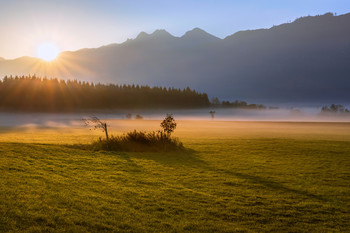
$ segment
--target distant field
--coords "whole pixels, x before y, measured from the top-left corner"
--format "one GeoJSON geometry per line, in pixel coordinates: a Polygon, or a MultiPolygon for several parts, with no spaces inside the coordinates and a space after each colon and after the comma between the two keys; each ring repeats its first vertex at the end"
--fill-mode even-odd
{"type": "MultiPolygon", "coordinates": [[[[179,153],[151,153],[97,152],[75,149],[69,146],[76,143],[87,143],[104,134],[78,126],[57,128],[0,128],[0,232],[37,232],[41,231],[96,232],[110,231],[125,232],[278,232],[350,232],[350,123],[304,123],[258,122],[179,121],[175,135],[181,139],[188,151],[179,153]]],[[[160,121],[110,120],[110,128],[113,135],[133,130],[158,130],[160,121]]]]}

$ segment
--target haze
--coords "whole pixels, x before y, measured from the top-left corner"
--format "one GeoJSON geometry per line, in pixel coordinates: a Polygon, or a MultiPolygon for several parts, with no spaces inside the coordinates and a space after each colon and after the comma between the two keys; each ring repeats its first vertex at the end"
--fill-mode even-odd
{"type": "Polygon", "coordinates": [[[120,43],[129,38],[135,38],[138,33],[142,31],[150,33],[158,29],[165,29],[173,35],[180,36],[190,29],[198,27],[218,37],[223,38],[239,30],[266,28],[279,24],[288,22],[302,16],[322,14],[329,12],[343,14],[350,11],[350,2],[345,0],[327,0],[317,1],[311,0],[261,1],[257,0],[241,1],[187,1],[183,0],[177,1],[110,1],[106,0],[98,1],[84,0],[70,1],[66,0],[54,1],[35,0],[31,1],[19,0],[1,2],[0,11],[0,27],[3,33],[0,45],[0,57],[12,59],[24,56],[31,56],[36,57],[38,46],[44,43],[56,43],[59,51],[74,50],[89,47],[97,47],[112,43],[120,43]]]}

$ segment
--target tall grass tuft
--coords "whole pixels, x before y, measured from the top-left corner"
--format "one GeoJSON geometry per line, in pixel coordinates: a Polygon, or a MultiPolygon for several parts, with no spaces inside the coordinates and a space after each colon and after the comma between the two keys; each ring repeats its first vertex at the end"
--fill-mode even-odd
{"type": "Polygon", "coordinates": [[[108,139],[104,139],[100,138],[88,146],[94,150],[124,151],[135,152],[150,152],[173,151],[184,150],[183,144],[177,138],[173,138],[169,136],[165,133],[161,131],[145,132],[135,130],[119,136],[112,136],[108,139]]]}

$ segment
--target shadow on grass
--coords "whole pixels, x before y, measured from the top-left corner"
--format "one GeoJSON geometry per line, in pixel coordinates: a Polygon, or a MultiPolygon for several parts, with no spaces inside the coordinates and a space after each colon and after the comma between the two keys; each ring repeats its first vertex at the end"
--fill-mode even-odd
{"type": "MultiPolygon", "coordinates": [[[[259,176],[247,174],[235,171],[231,171],[214,167],[209,164],[198,156],[196,151],[185,148],[184,150],[171,152],[127,152],[105,151],[99,151],[98,153],[111,156],[117,156],[122,159],[126,160],[129,165],[138,168],[142,168],[133,160],[136,159],[152,160],[155,162],[168,166],[174,167],[183,166],[210,171],[217,173],[221,173],[236,177],[247,181],[253,184],[261,185],[267,188],[287,193],[289,193],[324,202],[330,202],[332,201],[323,197],[323,196],[311,193],[305,190],[301,190],[288,187],[280,183],[259,176]]],[[[0,144],[10,146],[14,149],[25,146],[25,147],[44,150],[49,154],[51,150],[55,151],[58,147],[74,149],[80,149],[71,145],[57,145],[34,143],[0,143],[0,144]],[[39,148],[43,146],[46,148],[39,148]]]]}
{"type": "Polygon", "coordinates": [[[198,156],[194,150],[188,149],[184,149],[180,151],[179,151],[150,153],[151,152],[137,153],[130,153],[130,154],[133,158],[142,159],[153,160],[153,161],[161,164],[167,166],[176,166],[199,167],[203,168],[207,167],[208,164],[198,156]]]}
{"type": "Polygon", "coordinates": [[[278,182],[267,179],[259,176],[221,169],[210,166],[207,162],[203,160],[197,155],[196,151],[189,149],[179,152],[149,153],[150,152],[141,153],[137,153],[133,152],[123,153],[118,154],[118,156],[125,159],[129,162],[133,162],[133,159],[145,159],[152,160],[163,165],[168,166],[184,166],[194,168],[200,168],[204,170],[211,171],[217,173],[222,173],[230,175],[247,181],[253,184],[260,185],[268,189],[272,189],[278,191],[298,195],[310,199],[312,199],[323,202],[332,202],[321,195],[314,194],[309,192],[305,190],[301,190],[288,187],[278,182]]]}
{"type": "Polygon", "coordinates": [[[309,192],[305,190],[301,190],[288,187],[278,182],[267,179],[259,176],[253,175],[232,171],[222,169],[211,166],[206,161],[202,160],[195,150],[185,148],[181,151],[165,152],[117,152],[105,151],[102,153],[110,154],[114,154],[128,161],[128,163],[134,163],[133,159],[143,159],[152,160],[165,166],[170,166],[174,167],[183,166],[210,171],[216,173],[222,173],[230,175],[248,181],[248,182],[266,187],[267,189],[271,189],[287,193],[289,193],[324,202],[329,202],[332,200],[329,200],[320,195],[314,194],[309,192]]]}
{"type": "Polygon", "coordinates": [[[290,193],[303,196],[307,198],[313,199],[324,202],[329,202],[331,201],[327,199],[322,196],[314,194],[304,190],[300,190],[291,188],[285,186],[280,183],[273,181],[257,176],[230,171],[226,170],[218,169],[216,170],[248,181],[251,183],[261,185],[266,187],[272,189],[288,193],[290,193]]]}
{"type": "Polygon", "coordinates": [[[77,144],[73,145],[64,145],[67,147],[73,149],[80,149],[86,151],[90,151],[93,153],[97,153],[110,156],[116,156],[127,161],[130,165],[132,164],[136,165],[133,159],[144,160],[151,160],[157,163],[159,163],[165,166],[176,166],[201,167],[206,167],[207,163],[198,156],[194,150],[186,148],[181,145],[181,148],[176,148],[172,151],[161,151],[163,150],[157,151],[146,151],[148,150],[142,152],[138,151],[126,151],[120,150],[122,151],[104,150],[94,150],[89,147],[89,144],[77,144]]]}

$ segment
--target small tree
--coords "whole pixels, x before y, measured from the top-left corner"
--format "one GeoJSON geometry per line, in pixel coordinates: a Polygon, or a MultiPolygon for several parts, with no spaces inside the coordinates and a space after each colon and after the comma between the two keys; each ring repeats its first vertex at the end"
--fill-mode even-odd
{"type": "Polygon", "coordinates": [[[135,117],[136,120],[142,120],[144,118],[140,115],[138,113],[135,117]]]}
{"type": "Polygon", "coordinates": [[[214,119],[215,115],[215,113],[217,112],[213,111],[208,112],[210,113],[212,120],[214,119]]]}
{"type": "Polygon", "coordinates": [[[176,129],[177,124],[174,119],[172,114],[167,114],[164,120],[161,122],[160,126],[162,127],[165,134],[167,138],[170,138],[171,133],[176,129]]]}
{"type": "Polygon", "coordinates": [[[99,129],[100,129],[104,132],[105,132],[107,142],[109,140],[108,129],[107,123],[100,120],[98,117],[94,116],[89,119],[83,119],[84,122],[86,126],[93,126],[94,130],[99,129]]]}

